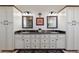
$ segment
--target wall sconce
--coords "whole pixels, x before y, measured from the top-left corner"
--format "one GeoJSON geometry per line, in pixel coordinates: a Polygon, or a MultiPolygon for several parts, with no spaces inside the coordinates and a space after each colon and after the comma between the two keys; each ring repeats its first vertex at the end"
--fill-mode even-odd
{"type": "Polygon", "coordinates": [[[55,11],[51,11],[48,13],[52,14],[56,14],[56,12],[55,11]]]}
{"type": "Polygon", "coordinates": [[[32,13],[28,11],[24,11],[26,12],[23,12],[23,16],[30,15],[32,15],[32,13]]]}
{"type": "Polygon", "coordinates": [[[53,11],[50,11],[48,15],[49,16],[57,15],[57,12],[53,11]]]}
{"type": "Polygon", "coordinates": [[[42,13],[38,13],[38,16],[41,17],[42,13]]]}

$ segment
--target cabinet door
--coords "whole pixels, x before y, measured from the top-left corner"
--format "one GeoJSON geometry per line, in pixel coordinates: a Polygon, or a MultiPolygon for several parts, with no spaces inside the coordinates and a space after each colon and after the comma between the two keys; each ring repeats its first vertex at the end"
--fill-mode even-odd
{"type": "Polygon", "coordinates": [[[52,33],[50,36],[50,48],[53,48],[51,49],[55,48],[56,44],[57,35],[55,34],[53,35],[52,33]]]}
{"type": "Polygon", "coordinates": [[[2,23],[0,23],[0,37],[1,35],[0,39],[2,42],[2,49],[5,50],[13,50],[14,48],[14,38],[13,34],[14,36],[13,29],[13,24],[9,24],[5,25],[2,23]]]}
{"type": "Polygon", "coordinates": [[[25,49],[30,49],[31,48],[30,43],[25,43],[25,49]]]}
{"type": "Polygon", "coordinates": [[[38,39],[34,38],[36,39],[32,39],[31,42],[32,43],[39,43],[40,41],[38,37],[38,39]]]}
{"type": "Polygon", "coordinates": [[[7,46],[6,43],[6,34],[7,36],[5,27],[1,22],[0,24],[0,48],[1,50],[5,50],[7,46]]]}
{"type": "Polygon", "coordinates": [[[74,28],[74,50],[79,50],[79,23],[77,23],[74,28]]]}
{"type": "Polygon", "coordinates": [[[41,49],[49,49],[49,43],[41,43],[41,49]]]}
{"type": "Polygon", "coordinates": [[[54,43],[50,43],[50,49],[55,49],[56,44],[54,43]]]}
{"type": "Polygon", "coordinates": [[[5,7],[7,6],[4,7],[0,6],[0,18],[1,18],[0,22],[4,22],[4,20],[8,20],[8,22],[13,22],[13,7],[5,7]]]}
{"type": "Polygon", "coordinates": [[[73,19],[74,21],[74,7],[67,7],[66,10],[66,15],[67,13],[66,19],[67,17],[67,22],[72,22],[73,19]]]}
{"type": "Polygon", "coordinates": [[[25,43],[25,48],[28,49],[30,49],[31,45],[30,47],[30,35],[26,34],[28,35],[23,35],[23,37],[25,42],[24,45],[25,43]]]}
{"type": "Polygon", "coordinates": [[[59,33],[58,38],[56,41],[56,48],[61,49],[65,49],[65,40],[66,38],[64,34],[60,34],[59,33]]]}
{"type": "Polygon", "coordinates": [[[67,27],[66,32],[67,32],[66,37],[66,49],[69,50],[73,50],[74,48],[74,25],[73,27],[72,23],[67,23],[67,27]]]}
{"type": "Polygon", "coordinates": [[[6,43],[7,47],[8,48],[5,48],[9,50],[14,49],[14,35],[13,28],[13,24],[7,23],[9,24],[4,26],[8,26],[6,28],[6,33],[4,34],[8,34],[6,36],[6,41],[7,45],[6,43]]]}
{"type": "Polygon", "coordinates": [[[74,13],[75,21],[79,23],[79,7],[74,7],[74,13]]]}
{"type": "Polygon", "coordinates": [[[5,46],[6,44],[6,30],[3,22],[4,22],[5,19],[6,21],[6,13],[5,15],[6,11],[5,12],[6,8],[2,7],[0,7],[0,49],[5,50],[7,46],[5,46]]]}
{"type": "Polygon", "coordinates": [[[6,12],[6,7],[1,7],[0,5],[0,22],[4,22],[2,21],[6,20],[6,15],[7,17],[6,12]]]}
{"type": "Polygon", "coordinates": [[[40,43],[31,43],[31,48],[34,49],[39,49],[40,47],[40,43]]]}
{"type": "Polygon", "coordinates": [[[41,35],[41,43],[49,43],[49,39],[50,39],[49,35],[45,34],[46,35],[41,35]]]}
{"type": "Polygon", "coordinates": [[[15,35],[15,49],[24,49],[25,48],[24,45],[24,39],[22,39],[22,35],[15,35]]]}
{"type": "Polygon", "coordinates": [[[26,34],[28,35],[23,35],[23,37],[25,41],[26,45],[28,43],[30,43],[31,39],[30,40],[30,35],[26,34]]]}
{"type": "Polygon", "coordinates": [[[8,22],[13,22],[13,7],[6,7],[6,20],[8,20],[8,22]]]}

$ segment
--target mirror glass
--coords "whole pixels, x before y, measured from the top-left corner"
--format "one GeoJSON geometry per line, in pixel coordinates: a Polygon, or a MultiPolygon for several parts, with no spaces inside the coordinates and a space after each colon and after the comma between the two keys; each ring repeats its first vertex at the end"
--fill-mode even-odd
{"type": "Polygon", "coordinates": [[[22,28],[33,28],[33,16],[22,16],[22,28]]]}
{"type": "Polygon", "coordinates": [[[47,16],[47,28],[57,28],[58,26],[58,20],[57,22],[58,18],[57,16],[47,16]]]}

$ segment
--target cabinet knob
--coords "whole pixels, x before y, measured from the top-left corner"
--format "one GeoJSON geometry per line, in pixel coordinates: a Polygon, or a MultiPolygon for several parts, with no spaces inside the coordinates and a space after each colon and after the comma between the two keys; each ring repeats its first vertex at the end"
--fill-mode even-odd
{"type": "Polygon", "coordinates": [[[36,45],[35,46],[36,48],[36,45]]]}
{"type": "Polygon", "coordinates": [[[54,41],[53,39],[52,41],[54,41]]]}
{"type": "Polygon", "coordinates": [[[58,40],[57,38],[56,40],[58,40]]]}
{"type": "Polygon", "coordinates": [[[44,41],[46,41],[45,39],[44,41]]]}
{"type": "Polygon", "coordinates": [[[24,40],[23,38],[22,40],[24,40]]]}
{"type": "Polygon", "coordinates": [[[28,43],[28,40],[27,41],[28,43]]]}
{"type": "Polygon", "coordinates": [[[52,47],[54,47],[53,45],[52,47]]]}
{"type": "Polygon", "coordinates": [[[44,47],[46,47],[45,45],[44,47]]]}
{"type": "Polygon", "coordinates": [[[35,40],[34,40],[35,42],[37,41],[35,40]]]}

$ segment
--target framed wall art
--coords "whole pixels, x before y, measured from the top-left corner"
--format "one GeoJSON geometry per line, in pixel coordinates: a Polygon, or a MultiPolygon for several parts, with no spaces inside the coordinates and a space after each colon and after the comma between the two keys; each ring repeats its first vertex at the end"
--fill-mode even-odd
{"type": "Polygon", "coordinates": [[[37,17],[36,20],[36,24],[37,26],[44,25],[44,18],[40,17],[37,17]]]}

